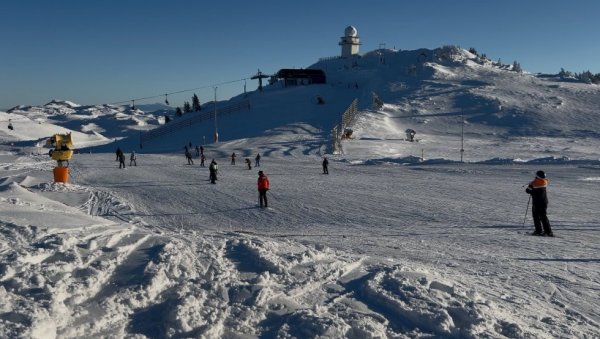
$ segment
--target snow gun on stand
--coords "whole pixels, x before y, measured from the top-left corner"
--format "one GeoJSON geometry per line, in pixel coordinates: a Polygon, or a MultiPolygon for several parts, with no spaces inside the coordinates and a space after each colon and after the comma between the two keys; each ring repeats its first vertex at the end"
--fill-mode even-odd
{"type": "Polygon", "coordinates": [[[49,154],[52,159],[57,161],[57,167],[55,167],[53,171],[54,177],[54,182],[61,182],[66,183],[68,180],[68,171],[69,161],[73,154],[73,143],[71,133],[66,134],[56,134],[51,137],[47,141],[47,145],[50,145],[55,148],[49,151],[49,154]]]}

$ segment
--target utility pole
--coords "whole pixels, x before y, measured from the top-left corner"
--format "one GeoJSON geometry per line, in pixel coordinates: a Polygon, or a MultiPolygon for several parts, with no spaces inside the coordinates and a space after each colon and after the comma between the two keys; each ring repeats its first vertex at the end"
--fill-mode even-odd
{"type": "Polygon", "coordinates": [[[218,134],[217,115],[217,88],[215,85],[214,90],[214,122],[215,126],[214,141],[216,143],[218,143],[218,134]]]}
{"type": "Polygon", "coordinates": [[[460,148],[461,160],[460,158],[461,163],[463,162],[464,146],[464,118],[462,112],[461,113],[461,150],[460,148]]]}

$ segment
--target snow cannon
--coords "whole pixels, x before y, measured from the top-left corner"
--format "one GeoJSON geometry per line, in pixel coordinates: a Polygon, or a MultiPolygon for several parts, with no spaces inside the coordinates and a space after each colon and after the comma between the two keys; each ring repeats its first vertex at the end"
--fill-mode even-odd
{"type": "Polygon", "coordinates": [[[49,151],[49,155],[52,159],[57,161],[57,167],[54,168],[53,173],[55,182],[61,182],[66,183],[68,180],[68,171],[69,161],[73,154],[73,143],[71,133],[65,134],[55,134],[47,140],[47,144],[55,148],[49,151]]]}

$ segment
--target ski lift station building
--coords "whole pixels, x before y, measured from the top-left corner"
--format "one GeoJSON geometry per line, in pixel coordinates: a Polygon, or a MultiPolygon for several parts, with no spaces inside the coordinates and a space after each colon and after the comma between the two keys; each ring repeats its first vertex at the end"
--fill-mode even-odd
{"type": "Polygon", "coordinates": [[[323,70],[317,69],[281,69],[276,73],[275,78],[282,80],[284,87],[300,85],[322,84],[326,84],[326,76],[323,70]]]}

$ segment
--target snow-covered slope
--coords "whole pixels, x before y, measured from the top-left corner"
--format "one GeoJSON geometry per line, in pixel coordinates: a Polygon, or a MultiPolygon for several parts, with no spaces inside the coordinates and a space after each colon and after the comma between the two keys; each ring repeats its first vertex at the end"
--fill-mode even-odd
{"type": "MultiPolygon", "coordinates": [[[[434,50],[399,51],[389,50],[377,50],[356,58],[323,60],[309,67],[325,70],[328,84],[320,85],[284,87],[280,81],[265,87],[264,91],[236,97],[219,104],[226,106],[245,100],[250,100],[251,109],[218,117],[216,128],[221,142],[262,136],[276,129],[297,130],[285,126],[309,125],[312,132],[308,133],[313,143],[328,144],[331,130],[341,119],[341,114],[354,98],[359,100],[360,119],[355,126],[355,139],[383,140],[404,139],[406,128],[417,130],[417,139],[428,142],[437,142],[446,149],[420,144],[409,154],[401,150],[412,146],[396,145],[397,150],[384,155],[390,157],[421,156],[421,147],[426,155],[455,160],[460,147],[461,115],[464,121],[465,155],[470,155],[472,160],[483,160],[482,154],[489,159],[489,149],[497,144],[510,143],[523,145],[529,150],[524,154],[502,154],[497,157],[520,158],[533,158],[542,153],[544,157],[562,155],[575,158],[586,158],[577,144],[592,145],[598,140],[600,125],[596,108],[600,105],[600,86],[563,81],[557,77],[513,72],[510,66],[498,64],[455,47],[445,47],[434,50]],[[557,140],[559,144],[572,143],[569,147],[573,152],[553,149],[552,142],[544,142],[540,145],[529,146],[531,138],[557,140]],[[373,92],[385,103],[384,109],[376,110],[373,106],[373,92]],[[325,105],[317,105],[316,96],[325,98],[325,105]]],[[[178,150],[190,142],[194,145],[212,142],[216,124],[212,118],[199,124],[194,124],[144,145],[144,152],[178,150]]],[[[139,149],[139,135],[133,134],[130,139],[118,141],[122,148],[139,149]]],[[[195,112],[174,120],[194,119],[195,112]]],[[[101,149],[109,150],[114,145],[101,149]]]]}
{"type": "Polygon", "coordinates": [[[600,201],[597,196],[599,171],[598,166],[544,166],[551,179],[549,212],[556,238],[532,237],[525,233],[532,227],[522,225],[527,198],[521,187],[539,167],[535,165],[440,164],[411,166],[361,165],[332,161],[329,175],[320,174],[319,159],[303,155],[301,140],[294,151],[281,142],[282,149],[262,159],[260,168],[270,176],[269,209],[257,208],[256,172],[228,164],[227,156],[232,149],[207,147],[206,152],[220,163],[218,184],[209,185],[207,168],[186,164],[182,155],[138,155],[138,166],[117,169],[113,154],[78,154],[71,162],[71,184],[51,184],[51,163],[41,156],[0,156],[4,178],[0,183],[0,331],[1,337],[125,337],[324,337],[347,338],[406,337],[515,338],[594,337],[600,330],[597,259],[600,201]]]}
{"type": "MultiPolygon", "coordinates": [[[[221,142],[235,141],[242,152],[245,146],[238,141],[261,136],[291,132],[311,141],[311,152],[321,152],[329,142],[331,129],[340,121],[342,113],[354,98],[359,100],[360,117],[354,126],[356,141],[344,149],[348,155],[351,148],[382,149],[371,145],[382,141],[390,146],[385,154],[367,154],[367,158],[378,157],[404,158],[408,156],[451,159],[455,160],[460,149],[461,121],[464,121],[464,155],[471,160],[489,160],[489,150],[495,145],[507,143],[524,145],[525,154],[499,154],[495,157],[518,159],[563,155],[572,158],[588,158],[580,150],[596,143],[600,126],[597,109],[600,104],[600,86],[564,81],[557,77],[513,72],[510,66],[499,64],[455,47],[449,46],[432,50],[401,51],[382,49],[367,53],[359,57],[322,60],[309,67],[325,70],[327,85],[296,86],[286,87],[280,82],[265,86],[264,92],[254,91],[217,104],[221,108],[248,100],[252,108],[219,116],[216,123],[212,116],[201,123],[193,124],[144,143],[140,150],[140,138],[147,131],[161,126],[164,110],[157,114],[108,105],[98,106],[82,106],[66,101],[53,101],[41,107],[19,106],[9,111],[14,114],[25,115],[29,120],[59,125],[71,130],[87,133],[92,131],[117,142],[93,151],[110,151],[119,146],[123,149],[150,152],[178,151],[190,142],[195,145],[212,143],[216,128],[221,142]],[[404,138],[407,127],[416,130],[420,145],[411,145],[396,142],[404,138]],[[378,111],[372,105],[374,92],[386,105],[378,111]],[[554,149],[555,140],[570,150],[554,149]],[[325,98],[325,105],[317,105],[316,96],[325,98]],[[532,138],[549,142],[531,142],[532,138]]],[[[201,112],[192,112],[177,118],[171,115],[175,124],[212,111],[212,103],[207,103],[201,112]]]]}

